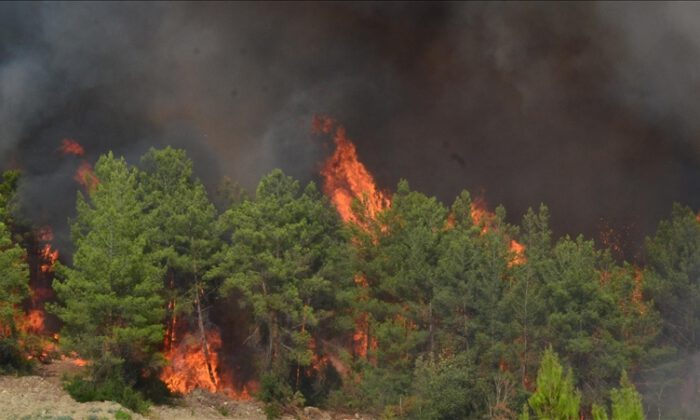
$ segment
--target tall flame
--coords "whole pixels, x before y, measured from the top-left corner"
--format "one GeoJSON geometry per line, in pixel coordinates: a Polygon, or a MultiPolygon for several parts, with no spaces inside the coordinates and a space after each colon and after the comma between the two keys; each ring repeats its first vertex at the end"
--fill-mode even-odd
{"type": "MultiPolygon", "coordinates": [[[[313,132],[323,134],[333,134],[336,149],[323,165],[321,173],[324,179],[324,192],[332,201],[343,221],[347,223],[354,223],[366,228],[368,227],[360,222],[352,208],[353,201],[358,200],[364,208],[365,215],[371,219],[375,218],[377,214],[391,205],[390,198],[377,188],[373,176],[359,160],[355,146],[346,134],[345,128],[330,117],[324,116],[314,116],[313,123],[313,132]]],[[[366,358],[369,350],[375,350],[377,345],[376,339],[369,335],[369,318],[367,313],[359,313],[355,320],[355,331],[353,335],[353,349],[356,356],[366,358]]],[[[355,279],[356,285],[361,288],[368,288],[367,279],[361,274],[356,274],[355,279]]]]}
{"type": "Polygon", "coordinates": [[[326,116],[314,116],[313,123],[314,133],[333,134],[336,148],[334,153],[326,160],[321,171],[324,181],[324,191],[331,199],[344,222],[358,223],[358,219],[352,209],[352,201],[357,198],[364,206],[367,216],[374,218],[380,212],[390,206],[390,199],[381,191],[377,188],[372,175],[359,160],[355,146],[347,136],[344,127],[336,123],[333,119],[326,116]]]}

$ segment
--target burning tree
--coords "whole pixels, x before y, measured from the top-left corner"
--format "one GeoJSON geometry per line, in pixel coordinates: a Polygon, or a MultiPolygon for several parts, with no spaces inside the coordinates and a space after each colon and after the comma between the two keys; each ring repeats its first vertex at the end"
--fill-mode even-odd
{"type": "MultiPolygon", "coordinates": [[[[211,265],[211,257],[220,245],[215,230],[216,210],[209,200],[203,185],[193,175],[191,162],[183,150],[176,150],[168,147],[162,150],[151,149],[142,159],[142,171],[140,175],[140,196],[145,206],[149,244],[149,249],[164,266],[166,271],[164,284],[168,302],[168,318],[165,341],[165,356],[171,362],[177,359],[178,367],[176,372],[170,367],[163,372],[162,378],[172,391],[189,392],[195,385],[214,391],[219,389],[221,382],[217,368],[218,355],[213,353],[211,336],[215,334],[208,325],[204,300],[212,290],[210,282],[205,280],[204,275],[211,265]],[[187,318],[194,320],[199,351],[192,351],[192,343],[185,343],[177,333],[187,333],[187,318]],[[194,382],[178,379],[186,377],[197,378],[194,382]],[[186,326],[178,329],[178,324],[186,326]],[[187,363],[191,359],[195,363],[187,363]]],[[[214,340],[220,345],[220,337],[214,340]]]]}

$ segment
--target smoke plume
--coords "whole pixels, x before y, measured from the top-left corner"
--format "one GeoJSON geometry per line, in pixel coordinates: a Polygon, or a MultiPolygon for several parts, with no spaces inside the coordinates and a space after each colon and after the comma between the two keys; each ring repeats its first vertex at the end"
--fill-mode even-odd
{"type": "Polygon", "coordinates": [[[21,189],[28,217],[54,225],[60,240],[72,210],[77,186],[72,176],[78,160],[58,154],[62,138],[73,138],[84,145],[88,161],[111,149],[133,162],[149,147],[169,144],[189,150],[200,177],[211,187],[225,174],[248,188],[275,166],[303,180],[315,180],[329,145],[310,136],[310,121],[315,112],[331,115],[346,125],[360,156],[384,188],[392,188],[400,177],[407,178],[413,187],[448,202],[463,188],[483,194],[491,205],[503,203],[516,223],[526,208],[544,202],[551,207],[556,233],[596,235],[602,222],[631,232],[630,242],[639,242],[668,211],[673,200],[700,207],[700,129],[697,67],[700,63],[700,7],[696,4],[621,4],[363,3],[78,3],[12,3],[0,5],[0,166],[21,168],[25,174],[21,189]]]}

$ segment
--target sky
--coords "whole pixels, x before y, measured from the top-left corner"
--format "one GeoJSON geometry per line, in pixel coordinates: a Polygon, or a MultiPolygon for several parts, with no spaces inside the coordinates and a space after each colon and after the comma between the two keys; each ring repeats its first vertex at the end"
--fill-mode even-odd
{"type": "Polygon", "coordinates": [[[629,254],[635,254],[642,241],[669,212],[674,201],[700,209],[700,3],[366,3],[101,3],[0,3],[0,169],[22,168],[23,212],[36,223],[53,225],[61,241],[67,237],[68,218],[73,214],[77,187],[72,175],[80,161],[57,152],[63,137],[83,143],[89,161],[110,150],[134,163],[148,148],[169,145],[185,148],[194,160],[196,172],[212,190],[224,175],[250,189],[276,166],[305,182],[318,181],[321,163],[333,150],[328,139],[311,135],[312,115],[327,114],[343,123],[380,187],[389,191],[404,177],[413,188],[449,204],[463,188],[485,199],[490,207],[505,205],[509,221],[517,224],[528,207],[548,204],[555,233],[597,238],[606,225],[620,231],[629,254]]]}

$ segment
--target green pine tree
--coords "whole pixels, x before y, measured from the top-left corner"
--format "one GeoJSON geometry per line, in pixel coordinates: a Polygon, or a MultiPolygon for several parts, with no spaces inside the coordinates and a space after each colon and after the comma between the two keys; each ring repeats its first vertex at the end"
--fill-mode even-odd
{"type": "Polygon", "coordinates": [[[18,174],[15,170],[3,173],[3,181],[0,185],[0,373],[4,370],[15,370],[28,367],[25,358],[25,350],[21,344],[26,341],[26,333],[21,330],[19,323],[24,315],[21,305],[23,301],[30,296],[29,279],[29,269],[26,260],[26,251],[12,240],[9,224],[13,221],[12,217],[18,174]]]}
{"type": "Polygon", "coordinates": [[[666,339],[684,352],[691,353],[700,349],[700,223],[691,209],[675,203],[670,219],[660,222],[655,235],[646,240],[646,251],[648,258],[648,292],[664,321],[663,333],[666,339]]]}
{"type": "Polygon", "coordinates": [[[6,369],[15,369],[24,367],[24,356],[21,351],[20,340],[23,334],[19,327],[18,322],[24,314],[21,305],[22,301],[29,297],[30,292],[29,285],[29,273],[25,256],[26,252],[19,246],[11,241],[10,234],[4,222],[0,221],[0,372],[6,369]]]}
{"type": "MultiPolygon", "coordinates": [[[[337,306],[336,294],[352,284],[352,277],[340,268],[347,257],[347,240],[341,235],[339,217],[311,183],[303,191],[297,182],[277,169],[260,181],[254,198],[247,200],[227,211],[223,218],[232,233],[230,245],[225,246],[219,258],[219,262],[208,275],[225,279],[221,289],[222,295],[234,297],[242,307],[253,313],[254,324],[248,342],[261,352],[260,360],[263,376],[263,400],[283,400],[291,396],[291,388],[299,385],[300,369],[310,365],[313,357],[311,344],[335,317],[342,318],[342,310],[337,306]]],[[[320,351],[320,340],[316,339],[316,350],[320,351]]]]}
{"type": "Polygon", "coordinates": [[[620,388],[611,390],[612,412],[612,420],[643,420],[645,419],[641,398],[635,387],[629,380],[626,372],[624,370],[620,380],[620,388]]]}
{"type": "Polygon", "coordinates": [[[75,246],[72,267],[59,267],[58,273],[61,281],[54,282],[54,288],[61,303],[53,308],[64,324],[61,334],[61,344],[66,351],[76,351],[91,362],[92,377],[96,383],[107,382],[115,378],[133,385],[144,375],[157,370],[162,363],[162,357],[158,350],[163,338],[162,320],[164,313],[161,276],[163,271],[146,252],[146,240],[143,205],[138,199],[136,171],[130,168],[123,158],[116,159],[111,153],[100,158],[94,169],[100,185],[88,196],[78,195],[77,216],[72,228],[72,236],[75,246]]]}
{"type": "Polygon", "coordinates": [[[529,398],[528,403],[538,419],[547,420],[575,420],[579,418],[579,411],[581,399],[580,392],[575,389],[572,374],[570,369],[566,374],[555,352],[549,347],[544,352],[537,375],[537,388],[534,394],[529,398]]]}

